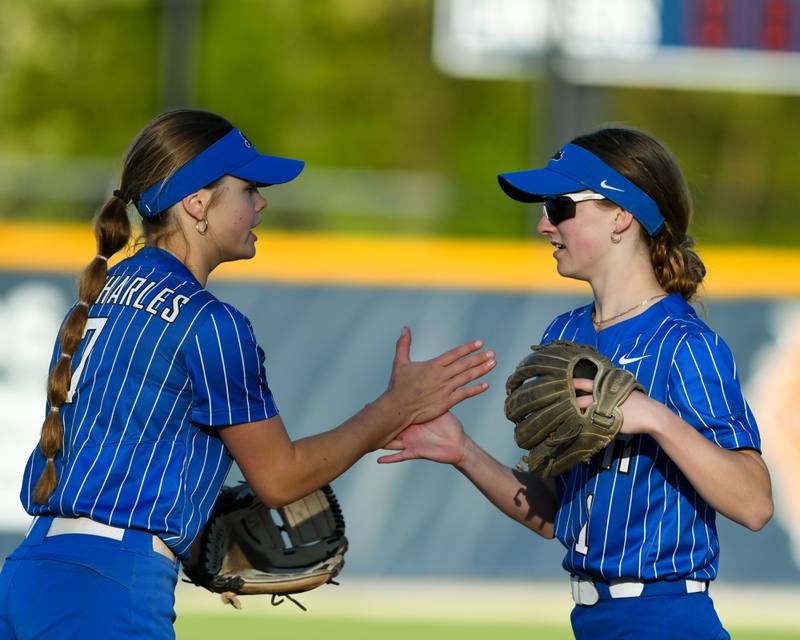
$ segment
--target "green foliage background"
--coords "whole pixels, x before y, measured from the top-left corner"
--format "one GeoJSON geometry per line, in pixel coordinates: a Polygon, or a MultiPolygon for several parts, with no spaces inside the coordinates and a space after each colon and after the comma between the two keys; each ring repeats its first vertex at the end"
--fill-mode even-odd
{"type": "MultiPolygon", "coordinates": [[[[430,171],[445,178],[451,188],[446,210],[433,221],[340,211],[330,215],[275,215],[273,226],[384,232],[416,232],[487,236],[523,236],[531,232],[534,212],[503,197],[494,181],[497,171],[524,168],[548,159],[541,146],[550,125],[541,119],[544,85],[535,81],[495,81],[451,78],[438,71],[431,59],[433,0],[202,0],[192,105],[220,112],[246,131],[263,151],[303,158],[312,166],[430,171]]],[[[10,162],[17,158],[120,158],[132,136],[154,115],[165,107],[159,94],[162,2],[148,0],[3,0],[0,24],[0,155],[10,162]]],[[[591,126],[621,122],[648,130],[669,144],[681,163],[694,194],[697,215],[692,230],[701,241],[796,245],[800,240],[795,204],[800,196],[800,163],[796,149],[800,136],[800,97],[646,89],[610,89],[603,91],[604,112],[591,126]]],[[[85,207],[56,197],[38,198],[34,195],[16,199],[0,195],[0,217],[88,217],[85,207]]]]}

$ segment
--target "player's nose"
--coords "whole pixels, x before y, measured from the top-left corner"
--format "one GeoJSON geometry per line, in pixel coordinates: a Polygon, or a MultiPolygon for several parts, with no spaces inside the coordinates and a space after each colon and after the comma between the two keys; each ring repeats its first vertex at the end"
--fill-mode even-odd
{"type": "Polygon", "coordinates": [[[537,225],[537,232],[542,235],[550,235],[556,232],[556,228],[550,221],[546,214],[543,211],[541,217],[537,225]]]}
{"type": "Polygon", "coordinates": [[[260,213],[264,209],[268,206],[268,202],[259,192],[255,201],[255,206],[256,212],[260,213]]]}

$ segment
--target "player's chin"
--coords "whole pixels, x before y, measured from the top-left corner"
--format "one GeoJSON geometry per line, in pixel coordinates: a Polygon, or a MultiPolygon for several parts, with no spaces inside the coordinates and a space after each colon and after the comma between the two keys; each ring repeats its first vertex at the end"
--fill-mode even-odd
{"type": "Polygon", "coordinates": [[[573,279],[588,281],[589,279],[582,270],[579,269],[565,260],[559,260],[557,264],[557,270],[560,276],[573,279]]]}
{"type": "Polygon", "coordinates": [[[241,246],[237,247],[233,250],[226,252],[222,262],[227,262],[250,259],[254,257],[256,253],[255,246],[251,245],[249,246],[241,246]]]}
{"type": "Polygon", "coordinates": [[[240,259],[249,259],[254,257],[256,253],[256,244],[257,238],[252,232],[247,239],[242,245],[240,249],[240,259]]]}
{"type": "Polygon", "coordinates": [[[566,260],[558,260],[557,265],[557,270],[560,276],[565,277],[575,277],[574,269],[572,268],[566,260]]]}

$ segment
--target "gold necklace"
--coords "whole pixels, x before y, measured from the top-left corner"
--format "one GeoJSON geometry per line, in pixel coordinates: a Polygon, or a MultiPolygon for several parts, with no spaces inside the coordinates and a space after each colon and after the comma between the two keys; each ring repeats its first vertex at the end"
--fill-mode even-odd
{"type": "Polygon", "coordinates": [[[595,320],[595,315],[596,311],[593,311],[592,316],[592,321],[596,330],[600,330],[601,326],[619,318],[654,300],[665,297],[669,294],[665,293],[661,293],[648,298],[624,311],[604,320],[595,320]]]}

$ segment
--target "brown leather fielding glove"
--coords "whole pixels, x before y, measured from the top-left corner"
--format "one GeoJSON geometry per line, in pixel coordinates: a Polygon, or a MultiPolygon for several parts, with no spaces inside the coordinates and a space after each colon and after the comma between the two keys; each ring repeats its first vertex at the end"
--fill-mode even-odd
{"type": "Polygon", "coordinates": [[[623,423],[623,417],[619,407],[634,390],[646,391],[630,372],[614,366],[612,362],[592,347],[561,340],[543,345],[533,345],[531,353],[522,360],[506,382],[505,416],[515,424],[515,438],[517,445],[530,452],[519,461],[527,463],[529,469],[542,478],[548,478],[560,474],[589,459],[615,438],[623,423]],[[589,407],[581,409],[576,402],[575,378],[594,379],[593,402],[589,407]]]}

